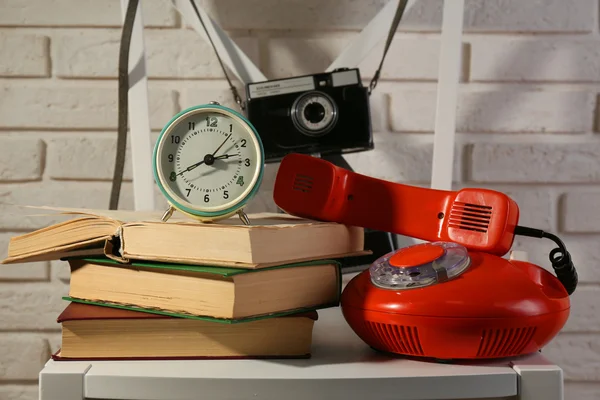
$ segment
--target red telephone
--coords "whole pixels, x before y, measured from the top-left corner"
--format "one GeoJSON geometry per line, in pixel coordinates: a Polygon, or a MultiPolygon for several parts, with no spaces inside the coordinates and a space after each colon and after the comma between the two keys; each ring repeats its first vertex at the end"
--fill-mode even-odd
{"type": "Polygon", "coordinates": [[[275,182],[274,201],[283,210],[290,214],[318,220],[330,221],[409,236],[431,242],[407,247],[381,257],[349,283],[342,294],[341,304],[344,317],[359,337],[373,348],[383,351],[405,355],[443,359],[471,359],[515,356],[536,351],[553,339],[567,321],[570,308],[569,296],[577,286],[577,274],[563,242],[549,232],[518,226],[519,210],[517,204],[503,193],[484,189],[465,189],[458,191],[446,191],[408,186],[369,177],[346,170],[324,160],[301,154],[290,154],[282,160],[275,182]],[[501,258],[511,249],[515,234],[553,239],[558,245],[549,255],[557,276],[530,262],[501,258]]]}

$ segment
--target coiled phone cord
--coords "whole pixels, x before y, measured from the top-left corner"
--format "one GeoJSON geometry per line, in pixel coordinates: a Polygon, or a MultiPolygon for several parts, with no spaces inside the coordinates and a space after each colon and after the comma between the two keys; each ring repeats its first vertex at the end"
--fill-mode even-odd
{"type": "Polygon", "coordinates": [[[578,283],[578,275],[572,260],[571,256],[562,240],[555,235],[538,229],[520,226],[516,226],[514,232],[515,235],[525,236],[539,238],[546,238],[555,242],[558,247],[550,251],[549,258],[557,277],[570,296],[574,292],[578,283]]]}

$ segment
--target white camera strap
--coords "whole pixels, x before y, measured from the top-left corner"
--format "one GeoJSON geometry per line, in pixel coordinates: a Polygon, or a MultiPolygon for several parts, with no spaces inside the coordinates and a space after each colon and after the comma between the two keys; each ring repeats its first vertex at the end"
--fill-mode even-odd
{"type": "MultiPolygon", "coordinates": [[[[197,21],[192,21],[188,19],[188,23],[190,23],[194,26],[196,22],[200,24],[213,49],[225,76],[235,101],[243,111],[245,109],[245,104],[241,99],[236,88],[233,84],[222,61],[211,35],[204,20],[208,16],[204,14],[204,18],[196,5],[194,0],[188,0],[192,7],[197,18],[197,21]]],[[[378,67],[369,85],[368,91],[369,96],[375,87],[376,87],[384,61],[400,21],[407,6],[408,0],[400,0],[398,3],[395,14],[390,27],[382,56],[378,67]]],[[[185,8],[183,4],[186,0],[175,0],[175,2],[178,6],[179,9],[185,8]]],[[[246,82],[244,79],[242,82],[246,82]]]]}
{"type": "Polygon", "coordinates": [[[196,4],[194,0],[188,0],[193,9],[198,21],[202,27],[203,31],[205,32],[210,44],[213,49],[219,63],[229,86],[233,96],[234,100],[243,111],[245,109],[245,105],[240,96],[238,92],[236,87],[233,85],[217,49],[212,39],[212,36],[209,32],[206,25],[196,4]]]}
{"type": "MultiPolygon", "coordinates": [[[[386,30],[392,23],[395,16],[394,9],[397,9],[399,0],[389,0],[379,11],[366,26],[362,29],[360,33],[354,37],[325,71],[326,72],[331,72],[336,69],[345,67],[347,68],[358,67],[361,63],[365,59],[371,55],[373,50],[383,39],[388,30],[386,30]]],[[[415,4],[419,0],[409,0],[405,12],[408,12],[415,4]]]]}
{"type": "Polygon", "coordinates": [[[187,24],[191,26],[205,41],[209,42],[216,56],[227,81],[235,101],[239,105],[241,109],[244,109],[244,104],[229,76],[226,67],[236,76],[238,80],[244,84],[251,82],[266,81],[266,77],[250,59],[216,22],[210,17],[202,7],[197,7],[195,0],[171,0],[173,6],[180,14],[187,24]]]}

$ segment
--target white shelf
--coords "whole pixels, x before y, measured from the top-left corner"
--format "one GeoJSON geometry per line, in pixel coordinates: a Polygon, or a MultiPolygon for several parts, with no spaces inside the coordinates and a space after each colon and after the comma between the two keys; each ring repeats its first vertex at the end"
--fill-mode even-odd
{"type": "Polygon", "coordinates": [[[202,400],[233,399],[289,400],[312,399],[316,400],[389,399],[397,400],[482,399],[562,400],[562,370],[538,354],[510,362],[473,363],[460,365],[424,362],[385,356],[374,351],[357,338],[345,322],[338,307],[321,311],[315,327],[312,359],[303,360],[217,360],[195,361],[129,361],[57,362],[50,360],[40,374],[40,400],[124,399],[139,400],[170,400],[197,399],[202,400]]]}

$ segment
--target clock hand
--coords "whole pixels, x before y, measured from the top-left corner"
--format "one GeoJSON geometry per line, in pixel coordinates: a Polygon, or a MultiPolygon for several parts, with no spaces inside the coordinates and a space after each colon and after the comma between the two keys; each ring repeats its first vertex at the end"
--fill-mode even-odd
{"type": "Polygon", "coordinates": [[[176,176],[182,175],[185,171],[186,172],[190,171],[202,164],[205,163],[205,160],[203,160],[190,166],[176,174],[176,176]]]}
{"type": "Polygon", "coordinates": [[[188,167],[184,170],[180,171],[176,176],[182,175],[184,172],[188,172],[205,163],[208,165],[212,165],[215,161],[213,160],[226,159],[230,157],[235,156],[235,154],[226,154],[220,156],[214,157],[211,155],[206,155],[203,160],[188,167]]]}
{"type": "Polygon", "coordinates": [[[192,170],[205,162],[207,165],[212,165],[216,159],[224,159],[230,157],[234,155],[224,155],[216,157],[214,155],[220,150],[230,137],[231,137],[232,133],[230,133],[225,139],[212,154],[205,155],[203,160],[188,167],[184,170],[180,171],[176,176],[182,175],[184,173],[192,170]]]}
{"type": "Polygon", "coordinates": [[[237,154],[224,154],[226,155],[221,155],[214,158],[215,160],[224,159],[226,159],[234,156],[237,154]]]}
{"type": "Polygon", "coordinates": [[[217,149],[212,153],[213,158],[214,156],[221,148],[227,141],[230,137],[231,137],[232,133],[230,133],[217,149]]]}

